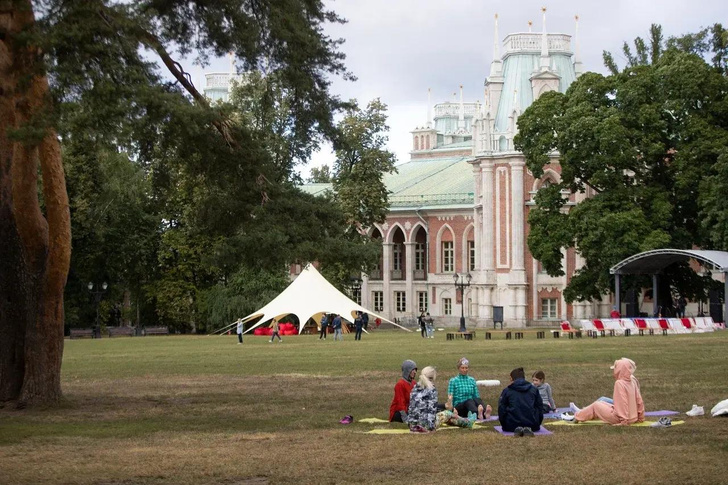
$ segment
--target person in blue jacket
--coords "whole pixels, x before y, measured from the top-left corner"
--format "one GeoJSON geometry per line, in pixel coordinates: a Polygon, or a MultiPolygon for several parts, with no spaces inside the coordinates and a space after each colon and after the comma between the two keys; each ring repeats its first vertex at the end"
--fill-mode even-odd
{"type": "Polygon", "coordinates": [[[510,372],[511,384],[503,390],[499,399],[498,408],[498,415],[503,431],[515,432],[520,436],[530,436],[535,431],[539,431],[543,418],[543,403],[538,389],[525,379],[525,372],[523,368],[516,368],[510,372]]]}

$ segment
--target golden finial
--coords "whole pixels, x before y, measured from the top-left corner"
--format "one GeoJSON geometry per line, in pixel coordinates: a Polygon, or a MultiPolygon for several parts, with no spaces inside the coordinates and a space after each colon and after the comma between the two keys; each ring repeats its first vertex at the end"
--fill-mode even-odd
{"type": "Polygon", "coordinates": [[[498,13],[495,13],[494,17],[497,21],[498,17],[498,13]]]}
{"type": "Polygon", "coordinates": [[[575,15],[575,20],[578,21],[579,19],[579,15],[577,15],[579,14],[575,15]]]}
{"type": "Polygon", "coordinates": [[[541,10],[544,14],[547,10],[547,9],[545,6],[541,8],[541,10]]]}

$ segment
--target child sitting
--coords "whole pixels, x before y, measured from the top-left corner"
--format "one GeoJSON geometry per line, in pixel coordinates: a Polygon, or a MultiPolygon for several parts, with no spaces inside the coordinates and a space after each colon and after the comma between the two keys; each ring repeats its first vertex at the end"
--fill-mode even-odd
{"type": "Polygon", "coordinates": [[[539,370],[532,374],[532,382],[539,392],[543,403],[543,409],[544,413],[555,412],[556,408],[552,393],[552,389],[550,385],[545,382],[545,375],[543,371],[539,370]]]}

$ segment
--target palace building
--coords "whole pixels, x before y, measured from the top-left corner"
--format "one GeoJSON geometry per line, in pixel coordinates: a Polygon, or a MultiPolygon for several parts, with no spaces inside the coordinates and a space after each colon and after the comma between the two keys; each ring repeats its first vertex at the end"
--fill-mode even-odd
{"type": "MultiPolygon", "coordinates": [[[[429,105],[426,123],[412,131],[412,148],[409,161],[397,166],[398,173],[384,176],[390,195],[390,210],[385,222],[369,229],[370,236],[382,243],[382,256],[376,269],[365,276],[356,297],[362,305],[392,319],[412,320],[422,311],[429,312],[439,325],[456,326],[463,313],[469,328],[493,325],[494,308],[502,307],[505,325],[511,327],[556,324],[563,319],[578,319],[609,314],[610,301],[567,304],[562,295],[570,277],[583,263],[572,248],[562,254],[566,276],[550,277],[530,254],[526,241],[529,230],[527,220],[536,192],[542,187],[560,180],[560,170],[557,153],[542,178],[537,179],[526,169],[524,155],[513,148],[518,117],[539,96],[548,91],[564,92],[582,72],[577,37],[572,52],[572,36],[565,34],[547,33],[545,8],[543,14],[543,32],[510,33],[500,42],[497,14],[494,27],[493,60],[486,78],[483,102],[464,102],[461,85],[460,99],[429,105]],[[456,288],[455,278],[465,282],[468,274],[471,278],[462,295],[456,288]]],[[[213,73],[208,75],[209,88],[204,91],[213,99],[225,98],[231,74],[213,73]]],[[[314,194],[330,189],[330,184],[306,184],[301,189],[314,194]]],[[[591,194],[564,194],[573,206],[591,194]]]]}

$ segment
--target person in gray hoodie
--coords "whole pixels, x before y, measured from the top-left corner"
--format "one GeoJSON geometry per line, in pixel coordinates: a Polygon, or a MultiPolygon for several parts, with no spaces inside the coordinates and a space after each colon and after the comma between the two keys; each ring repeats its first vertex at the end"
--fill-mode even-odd
{"type": "Polygon", "coordinates": [[[402,365],[402,378],[398,380],[394,388],[394,396],[390,408],[389,422],[407,422],[407,413],[410,402],[410,395],[415,383],[415,378],[417,371],[417,366],[415,362],[411,360],[405,360],[402,365]]]}

